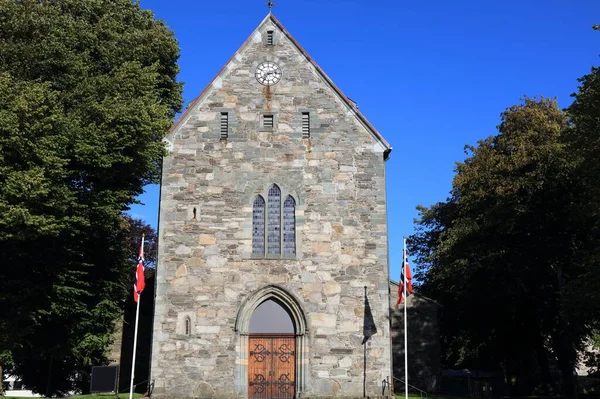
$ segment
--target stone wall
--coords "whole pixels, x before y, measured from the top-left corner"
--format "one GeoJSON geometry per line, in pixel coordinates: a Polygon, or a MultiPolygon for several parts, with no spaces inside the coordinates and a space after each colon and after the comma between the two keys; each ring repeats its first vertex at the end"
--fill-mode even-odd
{"type": "Polygon", "coordinates": [[[121,361],[122,333],[123,331],[123,320],[119,319],[114,322],[113,331],[111,335],[111,343],[108,349],[108,361],[110,366],[119,365],[121,361]]]}
{"type": "Polygon", "coordinates": [[[299,337],[297,375],[300,397],[356,397],[381,395],[381,381],[392,374],[389,322],[389,287],[384,153],[386,145],[366,126],[272,18],[268,17],[168,136],[172,153],[164,159],[161,193],[157,289],[151,376],[156,379],[155,396],[172,398],[224,398],[247,397],[247,338],[244,323],[259,301],[276,294],[294,309],[299,337]],[[257,194],[265,194],[273,183],[294,197],[296,204],[296,256],[284,259],[257,259],[252,254],[252,203],[257,194]],[[283,80],[273,87],[261,86],[253,76],[256,66],[267,59],[283,67],[283,80]],[[366,344],[366,363],[363,342],[365,287],[377,332],[366,344]],[[301,138],[301,112],[310,112],[311,138],[301,138]],[[229,134],[226,140],[220,139],[220,112],[229,112],[229,134]],[[260,127],[264,113],[275,114],[275,128],[260,127]],[[275,46],[265,46],[263,36],[268,29],[275,32],[275,46]],[[192,333],[185,336],[183,324],[188,316],[192,323],[192,333]]]}
{"type": "MultiPolygon", "coordinates": [[[[428,386],[428,382],[436,381],[433,377],[440,375],[441,367],[441,354],[439,316],[440,306],[437,302],[417,294],[408,295],[407,303],[408,355],[408,379],[410,384],[420,389],[429,391],[436,387],[428,386]]],[[[391,331],[393,347],[393,369],[394,377],[404,381],[405,375],[404,367],[405,363],[404,354],[404,308],[402,303],[399,307],[393,306],[391,313],[391,331]]],[[[392,306],[396,303],[398,296],[397,292],[398,286],[395,282],[391,282],[392,306]]],[[[395,381],[396,392],[404,392],[403,383],[395,381]]],[[[409,389],[410,394],[414,392],[409,389]]]]}

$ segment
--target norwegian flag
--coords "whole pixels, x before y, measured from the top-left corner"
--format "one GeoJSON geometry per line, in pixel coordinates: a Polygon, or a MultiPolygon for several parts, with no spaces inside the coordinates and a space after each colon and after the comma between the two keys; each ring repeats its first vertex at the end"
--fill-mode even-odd
{"type": "Polygon", "coordinates": [[[406,284],[407,284],[406,288],[407,296],[413,293],[412,278],[410,267],[408,262],[406,250],[404,250],[403,255],[403,267],[401,273],[399,284],[398,293],[398,300],[396,306],[400,304],[403,300],[404,288],[405,274],[406,272],[406,284]]]}
{"type": "Polygon", "coordinates": [[[144,269],[144,253],[143,249],[144,243],[144,237],[142,237],[142,242],[140,248],[134,282],[133,289],[134,287],[134,301],[138,302],[140,296],[145,287],[144,269]]]}

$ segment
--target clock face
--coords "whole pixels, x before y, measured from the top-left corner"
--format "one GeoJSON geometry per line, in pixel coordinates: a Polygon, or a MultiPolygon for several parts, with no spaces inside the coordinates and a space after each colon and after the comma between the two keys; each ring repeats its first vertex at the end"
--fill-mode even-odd
{"type": "Polygon", "coordinates": [[[272,62],[267,61],[260,64],[257,68],[255,74],[256,78],[258,82],[264,85],[270,86],[276,84],[281,80],[282,74],[281,68],[276,64],[272,62]]]}

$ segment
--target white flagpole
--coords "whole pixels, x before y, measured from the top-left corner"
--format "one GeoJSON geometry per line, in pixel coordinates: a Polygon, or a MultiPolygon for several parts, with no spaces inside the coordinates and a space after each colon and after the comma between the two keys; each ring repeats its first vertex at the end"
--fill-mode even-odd
{"type": "MultiPolygon", "coordinates": [[[[137,299],[136,320],[135,320],[134,339],[133,351],[132,362],[131,377],[130,388],[129,399],[133,398],[135,367],[136,354],[137,338],[138,328],[139,314],[141,298],[141,295],[138,295],[137,299]]],[[[142,235],[142,241],[141,246],[143,249],[144,241],[144,235],[142,235]]],[[[137,272],[137,264],[136,266],[136,274],[137,272]]],[[[137,293],[134,294],[137,295],[137,293]]]]}
{"type": "Polygon", "coordinates": [[[403,237],[403,261],[402,265],[403,285],[404,307],[404,343],[405,377],[405,399],[408,399],[408,364],[407,341],[407,284],[407,280],[406,261],[407,263],[406,254],[406,237],[403,237]]]}
{"type": "Polygon", "coordinates": [[[130,390],[129,399],[132,399],[133,396],[134,382],[135,364],[136,356],[137,336],[138,328],[139,312],[141,295],[139,298],[138,296],[136,315],[135,327],[134,338],[133,354],[132,361],[131,377],[130,390]]]}

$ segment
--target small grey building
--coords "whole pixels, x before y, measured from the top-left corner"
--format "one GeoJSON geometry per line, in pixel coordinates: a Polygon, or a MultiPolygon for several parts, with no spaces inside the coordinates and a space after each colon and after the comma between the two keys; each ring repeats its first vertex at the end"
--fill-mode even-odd
{"type": "MultiPolygon", "coordinates": [[[[440,316],[441,305],[435,301],[422,295],[416,293],[407,297],[406,304],[407,308],[408,352],[408,376],[409,384],[423,391],[431,392],[439,389],[441,370],[440,316]]],[[[391,321],[394,377],[404,381],[405,373],[404,342],[404,303],[393,307],[390,313],[391,321]]],[[[396,303],[398,298],[398,283],[390,281],[392,305],[396,303]]],[[[395,386],[397,392],[404,392],[404,385],[396,379],[395,386]]],[[[409,393],[418,393],[417,391],[409,389],[409,393]]]]}
{"type": "Polygon", "coordinates": [[[385,164],[392,148],[274,16],[269,14],[180,118],[167,136],[170,154],[164,159],[160,202],[159,245],[151,373],[155,384],[154,395],[159,398],[270,398],[381,397],[383,381],[392,377],[385,164]]]}

